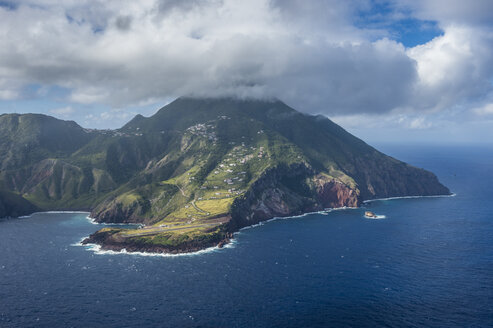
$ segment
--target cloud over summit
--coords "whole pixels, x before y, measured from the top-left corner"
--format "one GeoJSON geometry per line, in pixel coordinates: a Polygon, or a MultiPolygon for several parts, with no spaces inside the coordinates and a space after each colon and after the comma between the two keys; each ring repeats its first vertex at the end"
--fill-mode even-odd
{"type": "Polygon", "coordinates": [[[493,60],[493,35],[490,24],[491,2],[479,0],[466,9],[461,1],[383,1],[394,11],[386,16],[390,21],[402,15],[422,19],[437,21],[444,33],[424,44],[409,48],[391,39],[386,31],[354,26],[358,13],[372,8],[375,2],[367,0],[339,1],[210,0],[86,1],[21,0],[14,6],[0,6],[0,99],[18,99],[26,96],[26,88],[33,85],[61,88],[67,92],[66,101],[76,104],[101,104],[115,108],[138,105],[184,95],[214,96],[235,95],[243,97],[277,97],[300,109],[331,115],[437,112],[473,102],[475,109],[492,99],[493,60]],[[470,17],[479,17],[478,23],[470,17]]]}

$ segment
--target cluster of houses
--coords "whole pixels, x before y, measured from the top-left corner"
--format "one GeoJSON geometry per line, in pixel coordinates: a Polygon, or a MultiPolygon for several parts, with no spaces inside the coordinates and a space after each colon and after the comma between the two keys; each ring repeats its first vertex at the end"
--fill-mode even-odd
{"type": "MultiPolygon", "coordinates": [[[[238,168],[253,159],[257,157],[260,159],[267,156],[266,152],[264,147],[246,146],[244,141],[240,145],[235,146],[232,150],[218,166],[213,172],[214,175],[218,175],[222,172],[227,172],[226,176],[219,185],[210,184],[209,186],[203,186],[199,188],[202,190],[215,190],[212,196],[205,198],[210,200],[227,198],[242,194],[244,190],[238,189],[232,185],[241,185],[240,183],[244,180],[247,173],[246,171],[239,171],[238,168]],[[219,190],[225,189],[226,185],[228,186],[227,192],[219,190]]],[[[196,135],[217,140],[214,130],[214,126],[206,123],[197,124],[188,128],[187,131],[196,135]]],[[[188,178],[190,182],[195,179],[192,175],[188,178]]],[[[219,119],[229,119],[225,116],[220,116],[219,119]]],[[[258,133],[264,133],[261,129],[258,133]]],[[[203,200],[201,196],[198,200],[203,200]]],[[[235,144],[234,142],[230,142],[230,144],[235,144]]],[[[189,208],[188,204],[185,208],[189,208]]]]}
{"type": "MultiPolygon", "coordinates": [[[[263,146],[257,147],[245,145],[244,141],[240,145],[236,145],[228,155],[224,159],[213,172],[213,175],[219,175],[223,172],[227,173],[225,177],[221,175],[221,182],[216,185],[213,184],[213,181],[209,181],[209,185],[200,186],[200,190],[213,190],[213,194],[206,198],[200,197],[196,199],[200,201],[204,199],[214,200],[234,197],[242,194],[246,191],[238,187],[245,179],[247,172],[239,169],[249,161],[255,158],[261,159],[269,155],[263,146]]],[[[205,123],[193,125],[187,129],[188,132],[197,135],[216,141],[217,139],[213,125],[205,123]]],[[[196,179],[189,172],[189,181],[191,182],[196,179]]],[[[184,206],[188,209],[192,207],[193,204],[184,206]]],[[[229,119],[225,116],[221,116],[220,119],[229,119]]],[[[258,133],[264,133],[261,129],[258,133]]],[[[234,145],[235,142],[230,143],[234,145]]]]}
{"type": "Polygon", "coordinates": [[[257,155],[258,158],[262,158],[264,155],[264,147],[260,147],[259,151],[257,155]]]}
{"type": "MultiPolygon", "coordinates": [[[[230,174],[235,173],[233,177],[227,177],[222,180],[223,183],[230,186],[240,182],[244,181],[244,177],[247,172],[243,171],[237,172],[236,168],[240,165],[244,164],[248,160],[254,158],[254,155],[250,154],[245,154],[248,150],[243,143],[241,146],[237,146],[233,148],[232,152],[227,156],[225,161],[219,164],[217,169],[213,171],[213,174],[217,175],[223,172],[230,174]]],[[[244,192],[233,187],[234,188],[229,188],[227,193],[223,192],[215,192],[213,196],[208,199],[218,199],[231,196],[238,195],[244,192]]],[[[212,185],[211,187],[201,187],[201,189],[220,189],[220,187],[216,185],[212,185]]]]}
{"type": "Polygon", "coordinates": [[[214,130],[214,125],[210,124],[203,123],[199,123],[199,124],[194,125],[186,129],[186,131],[192,134],[200,136],[206,138],[211,141],[215,143],[218,139],[214,130]]]}

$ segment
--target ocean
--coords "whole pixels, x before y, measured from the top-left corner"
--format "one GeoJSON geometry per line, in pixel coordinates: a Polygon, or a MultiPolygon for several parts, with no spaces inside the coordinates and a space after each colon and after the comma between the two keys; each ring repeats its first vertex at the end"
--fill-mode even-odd
{"type": "Polygon", "coordinates": [[[379,145],[378,149],[399,159],[434,172],[456,196],[383,200],[366,203],[360,209],[349,209],[276,220],[243,230],[236,234],[233,244],[223,249],[212,249],[195,255],[175,256],[147,256],[102,252],[78,244],[81,239],[103,226],[92,224],[85,213],[41,213],[25,218],[0,220],[0,327],[493,327],[493,146],[403,146],[379,145]],[[364,210],[374,211],[381,219],[365,219],[364,210]]]}

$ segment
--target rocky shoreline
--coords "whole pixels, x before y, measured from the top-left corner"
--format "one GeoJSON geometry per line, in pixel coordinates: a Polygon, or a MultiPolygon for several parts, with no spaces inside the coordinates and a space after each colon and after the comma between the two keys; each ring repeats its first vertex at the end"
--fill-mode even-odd
{"type": "Polygon", "coordinates": [[[111,237],[116,233],[113,231],[103,231],[99,230],[92,234],[81,242],[82,245],[95,244],[100,246],[102,250],[119,252],[123,250],[129,253],[135,252],[165,254],[184,254],[197,252],[212,247],[216,247],[221,248],[230,242],[233,237],[233,233],[226,233],[218,235],[216,239],[200,241],[201,240],[193,240],[172,246],[156,245],[130,239],[120,240],[111,237]]]}
{"type": "Polygon", "coordinates": [[[448,190],[433,173],[407,164],[384,154],[349,133],[326,117],[302,114],[278,100],[267,101],[230,98],[198,98],[182,97],[172,102],[150,117],[137,116],[120,129],[100,131],[84,129],[75,123],[37,114],[2,115],[0,122],[0,147],[6,151],[0,152],[0,216],[19,216],[42,210],[67,209],[89,209],[95,222],[111,224],[142,224],[140,228],[103,228],[89,237],[85,243],[93,242],[108,250],[120,250],[174,253],[191,252],[228,243],[231,234],[245,227],[278,217],[289,217],[331,208],[358,207],[363,201],[377,198],[445,194],[448,190]]]}
{"type": "MultiPolygon", "coordinates": [[[[105,228],[91,234],[82,244],[98,244],[104,250],[120,251],[124,249],[129,252],[165,253],[174,254],[196,252],[211,247],[222,247],[231,241],[232,234],[245,227],[250,226],[278,217],[287,217],[320,211],[329,208],[357,208],[366,200],[391,196],[396,197],[409,196],[414,194],[418,196],[430,196],[442,194],[450,194],[449,190],[438,182],[434,174],[430,180],[421,179],[420,188],[415,188],[396,186],[393,189],[389,187],[371,195],[362,195],[359,189],[355,186],[351,186],[329,176],[317,173],[311,168],[304,164],[295,164],[288,166],[280,166],[267,170],[258,180],[253,183],[245,194],[235,199],[226,220],[219,225],[205,229],[193,235],[175,239],[161,236],[173,231],[165,229],[155,233],[135,233],[130,235],[122,233],[123,229],[105,228]],[[305,181],[310,180],[311,187],[302,195],[294,189],[286,187],[281,181],[305,181]]],[[[131,223],[136,221],[136,217],[121,215],[117,217],[100,217],[101,213],[92,211],[91,216],[99,222],[112,222],[131,223]]]]}
{"type": "MultiPolygon", "coordinates": [[[[112,232],[107,232],[97,231],[86,238],[80,243],[83,245],[95,244],[100,246],[102,250],[120,252],[124,250],[128,253],[144,253],[167,254],[183,254],[199,252],[212,247],[222,248],[228,244],[233,240],[233,234],[241,229],[252,225],[271,220],[277,217],[288,217],[319,212],[315,211],[297,212],[281,216],[274,216],[265,218],[249,225],[242,226],[241,228],[236,227],[235,231],[225,232],[219,239],[205,242],[194,241],[171,247],[167,247],[160,245],[151,245],[144,243],[137,242],[129,240],[121,241],[111,239],[112,232]]],[[[440,197],[451,196],[454,194],[445,194],[441,195],[406,196],[395,197],[390,199],[425,197],[440,197]]],[[[330,209],[360,208],[358,206],[341,206],[330,209]]],[[[360,202],[362,203],[380,199],[372,199],[360,202]]],[[[233,225],[228,226],[233,228],[233,225]]]]}
{"type": "Polygon", "coordinates": [[[175,255],[180,254],[195,253],[204,250],[208,248],[215,247],[222,248],[231,242],[232,238],[226,238],[222,240],[216,244],[207,244],[194,246],[190,246],[185,248],[168,248],[160,246],[156,246],[142,247],[138,245],[126,244],[109,244],[93,242],[90,236],[81,242],[82,245],[86,245],[95,244],[100,246],[101,250],[108,251],[120,252],[124,250],[128,253],[144,253],[167,254],[175,255]]]}

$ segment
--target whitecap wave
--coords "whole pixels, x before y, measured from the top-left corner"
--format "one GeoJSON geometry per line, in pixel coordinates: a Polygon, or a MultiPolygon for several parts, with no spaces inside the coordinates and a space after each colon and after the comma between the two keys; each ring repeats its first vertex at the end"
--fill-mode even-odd
{"type": "Polygon", "coordinates": [[[454,197],[458,194],[455,193],[453,193],[449,195],[439,195],[419,196],[406,196],[394,197],[382,198],[367,200],[363,201],[363,203],[368,203],[378,201],[396,200],[401,199],[407,199],[426,198],[439,198],[450,197],[454,197]]]}
{"type": "Polygon", "coordinates": [[[233,239],[235,238],[231,239],[230,240],[230,241],[222,247],[225,248],[229,248],[227,249],[234,248],[235,248],[238,242],[237,243],[237,239],[233,239]]]}
{"type": "Polygon", "coordinates": [[[384,215],[377,215],[373,217],[367,216],[365,214],[364,218],[372,220],[386,219],[386,216],[384,215]]]}
{"type": "Polygon", "coordinates": [[[140,252],[128,252],[125,248],[119,251],[107,250],[102,249],[101,245],[90,243],[86,244],[82,244],[82,240],[86,238],[84,238],[78,243],[71,246],[81,246],[85,247],[89,251],[91,251],[98,255],[130,255],[134,256],[157,257],[174,257],[193,256],[216,252],[226,248],[234,248],[236,244],[236,240],[232,239],[225,245],[221,248],[217,246],[213,246],[205,249],[193,252],[185,253],[171,254],[173,253],[162,253],[140,252]]]}
{"type": "Polygon", "coordinates": [[[82,214],[89,213],[91,212],[83,211],[46,211],[42,212],[37,212],[32,214],[40,213],[55,214],[82,214]]]}
{"type": "Polygon", "coordinates": [[[249,229],[264,225],[265,224],[274,221],[281,220],[285,220],[301,218],[311,215],[315,214],[328,215],[330,212],[343,210],[347,210],[360,209],[357,207],[349,207],[343,206],[345,207],[333,208],[327,208],[323,210],[320,211],[308,212],[297,215],[282,217],[276,217],[263,221],[258,222],[258,223],[241,228],[240,231],[249,229]]]}
{"type": "Polygon", "coordinates": [[[83,246],[87,246],[81,243],[88,237],[84,237],[82,238],[77,242],[73,244],[69,245],[72,246],[78,247],[83,246]]]}
{"type": "Polygon", "coordinates": [[[86,216],[86,218],[90,223],[95,225],[99,225],[99,224],[94,218],[90,217],[90,215],[86,216]]]}
{"type": "Polygon", "coordinates": [[[264,225],[267,221],[261,221],[261,222],[251,225],[240,228],[239,231],[247,230],[253,228],[264,225]]]}
{"type": "Polygon", "coordinates": [[[241,231],[246,230],[258,227],[273,221],[282,220],[294,219],[306,216],[307,215],[312,214],[314,213],[304,213],[306,214],[296,215],[298,216],[280,217],[276,217],[263,221],[247,226],[244,227],[238,230],[241,231]]]}
{"type": "Polygon", "coordinates": [[[335,211],[348,210],[360,209],[357,207],[352,207],[344,206],[342,207],[332,208],[328,208],[324,211],[328,213],[335,211]]]}

